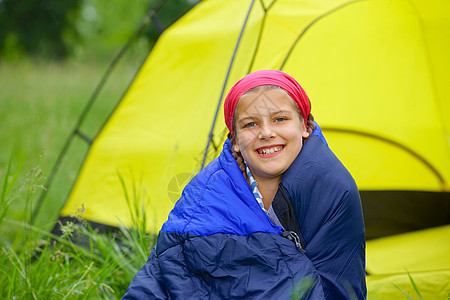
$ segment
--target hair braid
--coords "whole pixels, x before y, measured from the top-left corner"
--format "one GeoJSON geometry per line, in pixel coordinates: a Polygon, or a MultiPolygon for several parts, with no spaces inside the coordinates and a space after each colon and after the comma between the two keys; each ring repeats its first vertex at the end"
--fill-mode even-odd
{"type": "MultiPolygon", "coordinates": [[[[244,162],[244,160],[241,153],[234,150],[234,147],[231,147],[231,153],[238,165],[246,180],[248,178],[246,170],[246,166],[244,162]]],[[[227,137],[231,140],[232,145],[234,145],[236,142],[232,135],[231,136],[231,132],[229,132],[227,137]]]]}

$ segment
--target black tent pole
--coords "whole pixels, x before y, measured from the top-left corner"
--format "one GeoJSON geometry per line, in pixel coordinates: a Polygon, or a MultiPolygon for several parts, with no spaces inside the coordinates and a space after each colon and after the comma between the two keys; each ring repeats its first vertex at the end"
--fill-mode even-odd
{"type": "Polygon", "coordinates": [[[283,70],[288,59],[292,53],[294,49],[300,40],[309,29],[320,20],[329,15],[349,5],[364,1],[367,1],[365,0],[353,0],[355,1],[350,1],[342,4],[320,15],[311,21],[303,30],[298,36],[296,40],[294,41],[287,54],[279,69],[279,70],[283,70]]]}
{"type": "Polygon", "coordinates": [[[252,0],[242,27],[234,49],[232,56],[222,88],[215,114],[213,120],[205,150],[201,166],[201,170],[204,168],[207,157],[208,150],[213,137],[213,133],[222,101],[223,96],[225,92],[225,90],[234,61],[236,54],[238,49],[248,20],[254,4],[255,0],[252,0]]]}

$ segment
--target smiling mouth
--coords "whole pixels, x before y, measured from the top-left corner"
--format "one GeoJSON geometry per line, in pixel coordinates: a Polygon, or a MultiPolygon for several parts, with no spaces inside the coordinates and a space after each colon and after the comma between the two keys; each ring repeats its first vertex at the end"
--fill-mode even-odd
{"type": "Polygon", "coordinates": [[[261,156],[264,157],[276,155],[279,152],[284,149],[284,146],[282,145],[278,145],[276,146],[261,148],[256,149],[257,153],[261,156]]]}

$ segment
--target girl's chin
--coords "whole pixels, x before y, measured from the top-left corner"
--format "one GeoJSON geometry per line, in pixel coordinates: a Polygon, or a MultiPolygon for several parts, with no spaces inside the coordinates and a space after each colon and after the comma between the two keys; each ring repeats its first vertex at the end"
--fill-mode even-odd
{"type": "Polygon", "coordinates": [[[258,171],[257,177],[259,177],[259,179],[274,179],[282,176],[285,170],[283,169],[279,169],[279,167],[274,167],[276,168],[265,168],[258,171]]]}

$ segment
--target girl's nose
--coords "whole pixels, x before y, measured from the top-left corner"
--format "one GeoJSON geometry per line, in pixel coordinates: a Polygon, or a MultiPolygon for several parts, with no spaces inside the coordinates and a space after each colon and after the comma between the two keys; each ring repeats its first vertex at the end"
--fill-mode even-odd
{"type": "Polygon", "coordinates": [[[275,137],[276,135],[275,131],[273,130],[272,126],[265,124],[264,123],[261,127],[261,129],[258,136],[259,139],[271,139],[275,137]]]}

